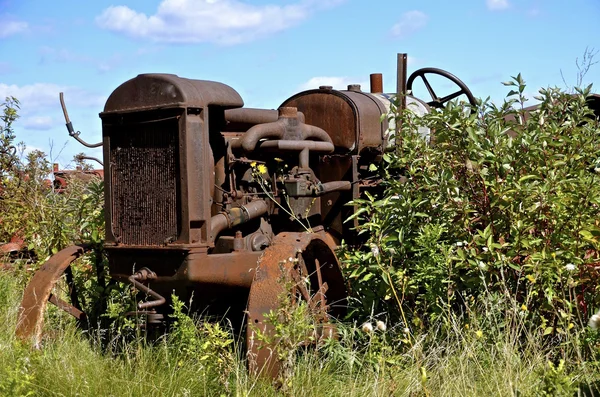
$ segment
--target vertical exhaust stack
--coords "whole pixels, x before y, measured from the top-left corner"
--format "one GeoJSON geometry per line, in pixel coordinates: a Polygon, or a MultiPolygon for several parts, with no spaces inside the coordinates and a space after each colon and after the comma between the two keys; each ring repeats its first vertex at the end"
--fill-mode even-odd
{"type": "Polygon", "coordinates": [[[383,83],[382,74],[380,73],[375,73],[370,75],[370,93],[383,93],[383,83]]]}

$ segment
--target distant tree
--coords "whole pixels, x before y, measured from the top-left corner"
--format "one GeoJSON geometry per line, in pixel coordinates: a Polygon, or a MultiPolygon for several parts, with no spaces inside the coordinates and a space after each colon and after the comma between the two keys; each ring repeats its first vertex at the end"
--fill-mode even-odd
{"type": "Polygon", "coordinates": [[[14,142],[16,136],[12,126],[15,120],[19,117],[18,113],[19,107],[19,102],[16,98],[11,96],[12,97],[6,97],[4,102],[0,106],[2,109],[2,113],[0,116],[0,175],[4,176],[8,172],[13,169],[17,161],[16,148],[14,142]]]}

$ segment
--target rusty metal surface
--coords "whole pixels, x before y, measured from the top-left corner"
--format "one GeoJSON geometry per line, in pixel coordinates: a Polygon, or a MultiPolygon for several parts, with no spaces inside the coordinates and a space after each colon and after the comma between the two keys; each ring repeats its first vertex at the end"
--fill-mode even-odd
{"type": "Polygon", "coordinates": [[[325,130],[311,125],[304,124],[299,116],[298,108],[292,107],[282,107],[278,109],[278,119],[273,122],[256,125],[249,129],[244,135],[240,143],[241,147],[247,152],[255,150],[258,143],[261,139],[272,138],[288,141],[295,141],[316,140],[332,144],[332,140],[325,130]]]}
{"type": "Polygon", "coordinates": [[[141,74],[136,77],[122,84],[108,98],[102,116],[117,112],[128,112],[144,110],[149,110],[168,107],[182,107],[203,108],[210,105],[214,105],[229,108],[243,107],[243,101],[239,94],[232,88],[222,83],[212,81],[196,80],[182,78],[172,74],[141,74]]]}
{"type": "Polygon", "coordinates": [[[205,285],[223,286],[249,289],[253,281],[256,268],[263,251],[242,251],[224,254],[214,254],[208,255],[205,253],[196,254],[192,253],[187,257],[185,272],[185,278],[190,281],[198,284],[205,285]]]}
{"type": "Polygon", "coordinates": [[[111,185],[112,191],[111,202],[112,230],[117,242],[128,245],[163,245],[176,240],[181,230],[180,201],[178,186],[179,151],[178,144],[178,119],[172,118],[167,120],[118,126],[112,132],[110,143],[111,185]]]}
{"type": "Polygon", "coordinates": [[[370,93],[382,93],[383,91],[383,78],[381,73],[375,73],[370,75],[370,93]]]}
{"type": "Polygon", "coordinates": [[[321,128],[328,133],[336,147],[336,152],[343,153],[359,153],[365,149],[382,148],[384,133],[387,129],[387,121],[381,122],[380,118],[385,109],[378,100],[368,93],[356,91],[340,91],[327,88],[306,91],[295,95],[283,102],[282,107],[295,107],[304,114],[306,123],[321,128]]]}
{"type": "MultiPolygon", "coordinates": [[[[249,365],[251,372],[265,376],[276,377],[281,365],[276,355],[276,342],[272,324],[265,321],[265,314],[278,309],[281,295],[286,293],[286,285],[292,285],[292,296],[298,296],[307,302],[310,311],[316,322],[320,324],[320,334],[316,338],[332,336],[333,328],[327,326],[330,318],[342,316],[346,312],[347,300],[347,293],[338,261],[330,244],[331,238],[323,233],[290,233],[284,232],[276,236],[271,246],[265,250],[258,266],[248,299],[246,340],[249,365]],[[273,339],[273,343],[269,345],[259,341],[256,335],[257,330],[273,339]]],[[[312,335],[307,335],[307,339],[312,335]]]]}
{"type": "MultiPolygon", "coordinates": [[[[52,289],[56,283],[62,276],[71,263],[90,249],[88,245],[75,245],[64,249],[54,255],[46,262],[42,266],[33,276],[26,288],[19,309],[18,320],[16,330],[17,337],[23,340],[32,341],[34,345],[38,346],[41,342],[45,308],[51,296],[52,289]]],[[[62,301],[64,307],[71,307],[62,301]]]]}
{"type": "Polygon", "coordinates": [[[62,170],[58,169],[58,164],[55,164],[53,172],[53,179],[52,185],[55,191],[59,193],[63,193],[68,186],[69,180],[74,179],[80,180],[86,182],[88,182],[95,178],[102,179],[104,178],[104,170],[100,169],[88,170],[84,170],[79,167],[74,170],[62,170]]]}

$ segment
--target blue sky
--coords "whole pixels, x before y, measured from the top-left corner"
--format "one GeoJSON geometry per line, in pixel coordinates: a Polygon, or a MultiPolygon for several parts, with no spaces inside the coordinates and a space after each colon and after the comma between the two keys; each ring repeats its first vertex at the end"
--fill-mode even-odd
{"type": "MultiPolygon", "coordinates": [[[[564,86],[561,70],[568,84],[574,84],[577,76],[576,58],[581,59],[586,47],[600,49],[600,0],[432,0],[428,1],[302,0],[98,0],[94,1],[0,0],[0,99],[12,94],[21,100],[21,118],[15,126],[19,138],[30,147],[52,152],[52,159],[67,167],[73,155],[85,149],[67,136],[57,94],[63,90],[73,125],[87,142],[98,142],[101,136],[100,113],[107,97],[119,84],[141,73],[175,73],[182,77],[220,81],[236,89],[249,107],[275,108],[288,97],[301,90],[327,84],[342,89],[349,83],[363,84],[366,91],[370,73],[384,73],[384,90],[395,92],[396,52],[409,53],[409,73],[419,68],[429,66],[445,69],[461,78],[477,96],[500,100],[508,90],[499,83],[521,72],[528,84],[528,93],[533,96],[540,87],[564,86]]],[[[600,63],[591,68],[583,82],[600,84],[600,67],[600,63]]],[[[86,153],[99,156],[99,151],[86,149],[86,153]]],[[[448,87],[440,81],[440,92],[448,87]]]]}

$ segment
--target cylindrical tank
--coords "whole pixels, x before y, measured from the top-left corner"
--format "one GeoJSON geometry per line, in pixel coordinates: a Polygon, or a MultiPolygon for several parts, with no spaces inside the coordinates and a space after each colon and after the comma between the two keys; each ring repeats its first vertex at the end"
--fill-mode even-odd
{"type": "MultiPolygon", "coordinates": [[[[389,113],[391,103],[395,94],[373,94],[361,91],[360,85],[349,85],[347,90],[335,90],[327,86],[322,86],[318,89],[304,91],[293,96],[282,103],[281,107],[295,107],[304,114],[306,124],[317,126],[326,131],[331,137],[336,149],[336,153],[353,153],[358,154],[366,150],[381,150],[393,143],[393,139],[388,139],[391,133],[395,131],[395,123],[392,119],[389,123],[386,117],[381,121],[382,116],[389,113]]],[[[406,102],[408,107],[418,114],[421,115],[429,112],[429,107],[425,103],[414,97],[407,96],[406,102]]],[[[423,136],[428,137],[430,131],[426,128],[418,130],[423,136]]]]}

